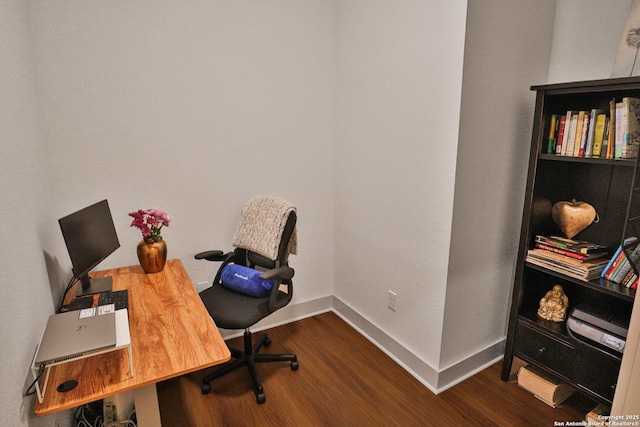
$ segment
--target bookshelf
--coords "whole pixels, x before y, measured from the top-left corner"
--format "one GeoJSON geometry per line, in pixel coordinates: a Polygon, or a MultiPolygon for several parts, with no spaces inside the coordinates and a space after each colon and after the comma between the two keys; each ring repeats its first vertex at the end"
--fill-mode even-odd
{"type": "Polygon", "coordinates": [[[629,236],[640,236],[640,184],[638,159],[611,159],[599,157],[577,157],[548,153],[549,132],[553,115],[560,116],[571,110],[590,111],[597,108],[609,112],[611,100],[621,100],[625,97],[640,97],[640,77],[623,78],[533,86],[536,98],[524,207],[502,374],[502,380],[508,381],[515,356],[570,384],[583,394],[598,402],[611,405],[621,363],[621,354],[613,350],[577,339],[568,332],[566,322],[550,322],[536,316],[540,299],[556,284],[562,285],[569,300],[569,311],[577,305],[609,309],[628,319],[632,310],[636,290],[600,278],[587,281],[567,276],[556,271],[526,261],[527,252],[534,247],[535,235],[563,235],[551,217],[549,207],[556,202],[575,199],[595,206],[600,221],[592,224],[573,238],[608,246],[611,254],[629,236]]]}

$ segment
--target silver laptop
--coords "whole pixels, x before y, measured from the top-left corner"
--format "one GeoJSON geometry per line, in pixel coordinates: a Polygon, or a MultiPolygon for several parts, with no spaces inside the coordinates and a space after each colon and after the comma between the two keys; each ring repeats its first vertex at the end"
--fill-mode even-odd
{"type": "Polygon", "coordinates": [[[80,310],[66,312],[52,315],[49,318],[34,361],[36,366],[58,363],[72,359],[90,355],[109,348],[115,347],[116,341],[115,312],[81,318],[80,310]]]}

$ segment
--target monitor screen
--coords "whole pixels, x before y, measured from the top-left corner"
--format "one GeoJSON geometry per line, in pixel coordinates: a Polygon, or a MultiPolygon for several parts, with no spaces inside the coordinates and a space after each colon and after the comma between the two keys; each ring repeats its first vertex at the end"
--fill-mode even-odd
{"type": "Polygon", "coordinates": [[[59,224],[65,241],[72,265],[73,274],[80,282],[77,288],[77,296],[99,293],[111,290],[111,278],[90,279],[88,273],[120,246],[107,200],[104,200],[59,219],[59,224]]]}

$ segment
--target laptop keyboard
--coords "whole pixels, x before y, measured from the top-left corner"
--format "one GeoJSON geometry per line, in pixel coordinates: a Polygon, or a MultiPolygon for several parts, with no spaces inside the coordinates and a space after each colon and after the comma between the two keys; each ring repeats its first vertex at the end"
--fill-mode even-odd
{"type": "Polygon", "coordinates": [[[114,304],[115,310],[118,310],[128,308],[128,290],[119,290],[106,292],[100,294],[98,300],[98,306],[101,306],[110,304],[114,304]]]}

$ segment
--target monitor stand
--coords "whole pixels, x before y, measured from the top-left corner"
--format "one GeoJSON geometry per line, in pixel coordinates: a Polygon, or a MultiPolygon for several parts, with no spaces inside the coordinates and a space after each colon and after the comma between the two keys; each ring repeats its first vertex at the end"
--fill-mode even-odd
{"type": "Polygon", "coordinates": [[[76,297],[78,297],[111,291],[112,289],[112,277],[90,278],[88,276],[84,276],[80,281],[77,287],[76,293],[76,297]]]}

